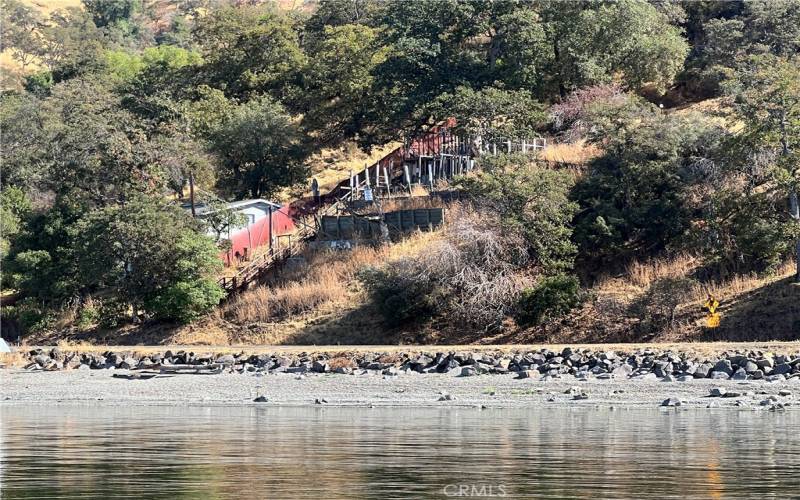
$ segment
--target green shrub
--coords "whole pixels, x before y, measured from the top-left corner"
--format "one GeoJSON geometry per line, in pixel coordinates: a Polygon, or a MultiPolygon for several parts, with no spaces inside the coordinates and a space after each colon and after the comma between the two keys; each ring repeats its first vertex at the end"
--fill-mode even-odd
{"type": "Polygon", "coordinates": [[[213,279],[207,278],[190,281],[178,282],[161,291],[155,298],[146,303],[146,309],[157,318],[178,321],[182,323],[188,323],[197,319],[219,303],[226,293],[221,288],[213,279]]]}
{"type": "Polygon", "coordinates": [[[55,315],[53,311],[32,298],[27,298],[20,301],[15,305],[4,308],[3,313],[6,317],[15,319],[19,324],[23,332],[28,333],[37,333],[48,329],[55,323],[55,315]]]}
{"type": "Polygon", "coordinates": [[[575,276],[561,274],[552,277],[544,278],[534,287],[523,290],[518,303],[517,321],[522,325],[537,325],[547,319],[561,317],[580,304],[581,300],[579,282],[575,276]]]}
{"type": "Polygon", "coordinates": [[[78,311],[75,323],[78,328],[82,330],[88,329],[99,322],[101,310],[96,301],[88,300],[83,303],[78,311]]]}
{"type": "Polygon", "coordinates": [[[129,308],[128,304],[123,301],[116,298],[103,300],[99,308],[98,315],[98,323],[101,328],[110,329],[118,326],[126,321],[129,308]]]}
{"type": "Polygon", "coordinates": [[[411,269],[411,266],[404,265],[405,260],[388,264],[384,269],[371,267],[361,270],[358,274],[358,278],[365,286],[370,293],[373,301],[389,326],[398,326],[408,322],[424,320],[433,316],[436,311],[434,306],[436,302],[433,298],[435,291],[434,283],[426,276],[414,276],[406,272],[402,272],[402,268],[411,269]]]}

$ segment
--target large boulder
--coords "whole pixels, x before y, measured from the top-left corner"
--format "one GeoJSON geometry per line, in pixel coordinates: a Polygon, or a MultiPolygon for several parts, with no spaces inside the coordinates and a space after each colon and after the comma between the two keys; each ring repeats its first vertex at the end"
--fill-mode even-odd
{"type": "Polygon", "coordinates": [[[726,374],[730,377],[734,372],[731,361],[727,359],[720,360],[714,365],[713,372],[722,372],[726,374]]]}

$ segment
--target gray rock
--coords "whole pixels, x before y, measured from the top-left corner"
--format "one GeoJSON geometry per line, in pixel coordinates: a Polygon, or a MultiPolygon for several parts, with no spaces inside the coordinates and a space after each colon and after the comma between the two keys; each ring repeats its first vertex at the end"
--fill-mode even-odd
{"type": "Polygon", "coordinates": [[[312,371],[316,372],[317,373],[325,373],[330,371],[328,363],[323,361],[315,360],[314,360],[311,367],[312,371]]]}
{"type": "Polygon", "coordinates": [[[733,391],[727,391],[724,395],[723,393],[723,397],[728,398],[733,398],[740,397],[743,395],[739,392],[733,391]]]}
{"type": "Polygon", "coordinates": [[[662,381],[667,382],[675,382],[676,380],[676,378],[672,375],[670,374],[666,374],[662,379],[662,381]]]}
{"type": "Polygon", "coordinates": [[[259,403],[264,403],[268,402],[268,399],[264,396],[263,395],[261,396],[255,397],[253,401],[259,403]]]}
{"type": "Polygon", "coordinates": [[[715,364],[713,369],[712,376],[713,379],[713,372],[722,372],[726,374],[730,377],[733,373],[733,369],[730,360],[726,359],[722,359],[715,364]]]}
{"type": "Polygon", "coordinates": [[[73,355],[66,358],[63,365],[65,369],[75,369],[82,365],[81,359],[78,355],[73,355]]]}
{"type": "Polygon", "coordinates": [[[328,402],[326,399],[322,398],[317,398],[314,403],[318,405],[325,404],[329,403],[328,402]]]}
{"type": "Polygon", "coordinates": [[[338,367],[335,371],[335,373],[340,374],[352,374],[353,372],[352,368],[344,366],[340,367],[338,367]]]}
{"type": "Polygon", "coordinates": [[[33,363],[34,362],[41,367],[43,367],[49,364],[51,360],[48,356],[43,354],[38,354],[40,355],[36,355],[33,359],[33,363]]]}
{"type": "Polygon", "coordinates": [[[653,372],[659,378],[663,378],[668,375],[672,375],[673,367],[672,363],[661,361],[657,361],[654,363],[653,372]]]}
{"type": "Polygon", "coordinates": [[[724,396],[727,392],[725,388],[719,387],[715,387],[711,389],[709,395],[712,397],[720,397],[724,396]]]}
{"type": "Polygon", "coordinates": [[[619,366],[613,369],[612,372],[613,375],[620,378],[626,378],[631,375],[633,371],[633,367],[626,363],[624,363],[619,366]]]}
{"type": "Polygon", "coordinates": [[[711,371],[712,365],[708,363],[703,363],[698,365],[693,375],[695,379],[696,378],[707,378],[711,371]]]}
{"type": "Polygon", "coordinates": [[[751,374],[758,370],[758,366],[755,362],[751,361],[748,360],[743,367],[746,373],[751,374]]]}
{"type": "Polygon", "coordinates": [[[116,353],[110,353],[106,358],[106,367],[108,368],[113,367],[117,367],[123,362],[124,358],[120,354],[116,353]]]}
{"type": "Polygon", "coordinates": [[[452,395],[448,394],[442,394],[438,399],[438,401],[452,401],[455,399],[452,395]]]}
{"type": "Polygon", "coordinates": [[[471,366],[466,366],[461,368],[460,376],[465,377],[478,375],[478,371],[475,367],[471,366]]]}
{"type": "Polygon", "coordinates": [[[681,405],[683,403],[677,398],[672,397],[665,400],[661,403],[661,406],[670,407],[676,407],[681,405]]]}
{"type": "Polygon", "coordinates": [[[736,380],[745,380],[749,377],[747,373],[743,368],[739,368],[734,373],[731,378],[731,379],[736,380]]]}
{"type": "Polygon", "coordinates": [[[137,366],[138,362],[134,358],[130,357],[124,358],[123,361],[117,366],[121,369],[125,369],[129,370],[132,369],[137,366]]]}
{"type": "Polygon", "coordinates": [[[230,354],[220,356],[216,359],[216,363],[218,363],[226,365],[234,365],[236,361],[235,357],[230,354]]]}
{"type": "Polygon", "coordinates": [[[750,374],[751,378],[756,379],[762,379],[764,376],[764,374],[762,370],[758,369],[756,370],[750,374]]]}
{"type": "Polygon", "coordinates": [[[769,368],[771,369],[774,365],[772,358],[768,357],[767,357],[757,360],[756,359],[756,363],[762,370],[765,368],[769,368]]]}
{"type": "Polygon", "coordinates": [[[725,380],[730,378],[729,374],[722,371],[713,371],[710,378],[713,379],[725,380]]]}
{"type": "Polygon", "coordinates": [[[534,370],[523,370],[518,372],[518,376],[515,378],[521,379],[532,378],[538,375],[538,371],[534,370]]]}
{"type": "Polygon", "coordinates": [[[781,374],[776,374],[772,375],[769,375],[763,378],[767,381],[770,382],[782,381],[786,380],[786,379],[785,375],[781,374]]]}
{"type": "Polygon", "coordinates": [[[792,369],[792,366],[787,363],[782,363],[775,366],[774,366],[773,370],[773,374],[777,375],[782,374],[786,374],[791,373],[792,369]]]}
{"type": "Polygon", "coordinates": [[[792,394],[792,392],[788,390],[784,389],[783,389],[778,392],[778,394],[781,396],[791,396],[792,394]]]}

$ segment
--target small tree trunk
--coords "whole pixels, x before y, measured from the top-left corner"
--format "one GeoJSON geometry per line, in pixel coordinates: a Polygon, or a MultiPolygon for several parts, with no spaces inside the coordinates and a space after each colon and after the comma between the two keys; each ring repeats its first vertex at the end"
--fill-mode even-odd
{"type": "Polygon", "coordinates": [[[192,217],[196,217],[195,199],[194,190],[194,174],[190,171],[189,177],[190,197],[191,213],[192,217]]]}
{"type": "MultiPolygon", "coordinates": [[[[790,215],[795,222],[800,223],[800,205],[798,202],[798,193],[793,189],[789,197],[789,205],[790,215]]],[[[795,242],[796,246],[795,251],[796,267],[795,282],[800,283],[800,237],[795,242]]]]}

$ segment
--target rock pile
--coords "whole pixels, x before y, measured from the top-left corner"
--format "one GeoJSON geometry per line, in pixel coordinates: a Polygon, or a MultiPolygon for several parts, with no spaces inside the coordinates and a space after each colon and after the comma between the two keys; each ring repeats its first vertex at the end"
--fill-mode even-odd
{"type": "Polygon", "coordinates": [[[348,374],[358,370],[369,370],[392,376],[411,371],[425,374],[444,373],[457,376],[516,373],[519,378],[574,376],[578,377],[616,378],[639,377],[649,379],[680,380],[700,378],[746,380],[753,379],[782,380],[800,376],[800,353],[773,354],[759,351],[723,353],[717,356],[703,357],[690,353],[665,350],[599,351],[566,347],[559,352],[546,349],[531,351],[455,352],[428,352],[424,351],[331,353],[324,352],[293,354],[217,354],[182,351],[147,354],[108,351],[101,353],[64,352],[57,347],[50,350],[36,349],[27,352],[27,370],[100,369],[153,369],[172,366],[218,366],[229,372],[249,373],[260,372],[280,372],[302,374],[311,372],[348,374]]]}

